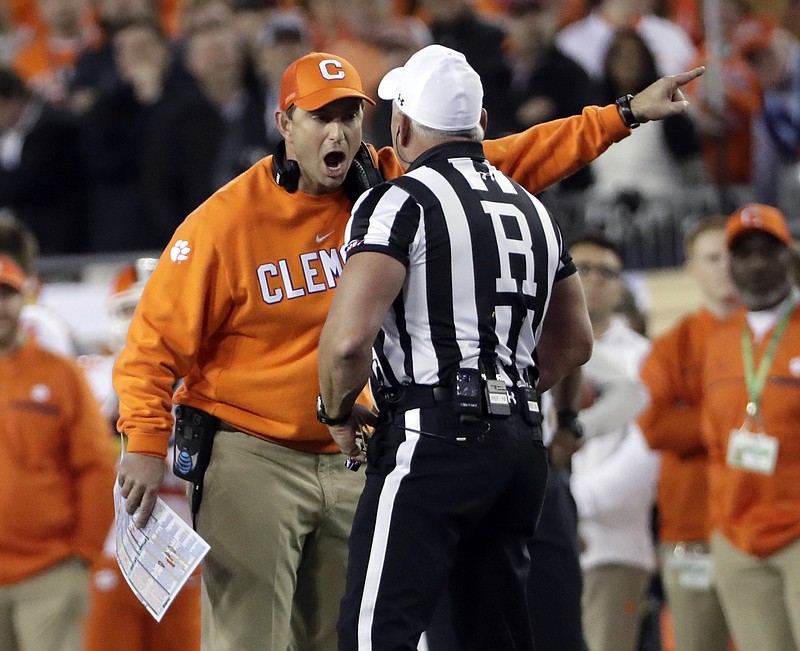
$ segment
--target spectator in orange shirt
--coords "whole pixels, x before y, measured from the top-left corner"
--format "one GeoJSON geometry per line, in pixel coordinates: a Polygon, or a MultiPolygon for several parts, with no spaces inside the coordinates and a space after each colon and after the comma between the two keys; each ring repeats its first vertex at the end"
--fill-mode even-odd
{"type": "Polygon", "coordinates": [[[702,363],[707,340],[721,323],[731,318],[739,304],[728,270],[728,256],[725,241],[725,217],[717,216],[700,221],[686,237],[686,268],[697,284],[701,295],[701,309],[685,317],[669,331],[656,338],[640,373],[650,392],[650,405],[639,418],[639,424],[650,447],[661,453],[661,472],[658,485],[657,502],[659,513],[659,551],[662,579],[674,627],[676,646],[682,651],[727,651],[729,633],[712,579],[708,542],[710,531],[707,500],[707,474],[708,458],[701,431],[700,412],[702,363]]]}
{"type": "Polygon", "coordinates": [[[702,427],[710,458],[711,547],[717,588],[735,642],[740,651],[784,651],[800,649],[800,428],[800,299],[792,277],[792,238],[782,212],[764,204],[748,204],[736,211],[727,221],[726,234],[732,280],[747,310],[716,329],[707,342],[702,385],[702,427]]]}
{"type": "Polygon", "coordinates": [[[797,166],[800,161],[800,122],[797,115],[797,103],[800,96],[800,39],[773,20],[754,15],[743,19],[737,27],[734,37],[738,47],[756,73],[763,89],[764,103],[754,128],[754,174],[753,183],[757,202],[781,207],[791,218],[798,216],[796,195],[798,191],[797,166]]]}
{"type": "Polygon", "coordinates": [[[722,0],[719,4],[721,42],[702,42],[696,62],[709,68],[705,77],[690,85],[688,91],[696,99],[694,115],[696,127],[701,140],[703,157],[708,178],[719,188],[722,202],[731,204],[728,210],[752,198],[754,122],[762,107],[762,89],[756,74],[734,43],[736,30],[744,11],[741,0],[722,0]]]}
{"type": "Polygon", "coordinates": [[[74,65],[80,53],[97,42],[99,34],[86,0],[39,0],[38,5],[41,23],[37,28],[33,39],[19,48],[14,57],[13,65],[34,88],[51,102],[62,103],[67,100],[69,83],[74,71],[74,65]]]}
{"type": "Polygon", "coordinates": [[[109,442],[108,429],[81,370],[74,362],[48,352],[21,334],[20,319],[27,277],[12,257],[1,255],[0,260],[0,446],[0,475],[3,479],[0,489],[0,649],[35,651],[82,651],[82,619],[88,604],[88,566],[100,553],[105,535],[113,519],[112,489],[114,480],[113,455],[109,442]]]}

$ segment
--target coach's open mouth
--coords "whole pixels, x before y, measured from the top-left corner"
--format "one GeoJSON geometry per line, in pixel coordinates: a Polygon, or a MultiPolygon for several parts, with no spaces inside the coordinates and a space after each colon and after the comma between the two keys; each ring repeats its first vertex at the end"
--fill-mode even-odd
{"type": "Polygon", "coordinates": [[[341,172],[346,158],[344,152],[332,152],[325,155],[324,162],[330,173],[336,174],[341,172]]]}

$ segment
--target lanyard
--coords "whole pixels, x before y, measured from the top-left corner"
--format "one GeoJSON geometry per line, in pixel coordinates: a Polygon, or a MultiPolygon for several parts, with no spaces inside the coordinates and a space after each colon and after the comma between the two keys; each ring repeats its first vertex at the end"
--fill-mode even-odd
{"type": "Polygon", "coordinates": [[[756,370],[754,369],[753,348],[752,336],[746,323],[743,328],[742,335],[742,347],[745,381],[748,393],[749,401],[746,409],[748,416],[754,417],[759,413],[761,396],[775,355],[778,344],[784,333],[797,302],[793,298],[789,303],[785,312],[771,334],[767,349],[756,370]]]}

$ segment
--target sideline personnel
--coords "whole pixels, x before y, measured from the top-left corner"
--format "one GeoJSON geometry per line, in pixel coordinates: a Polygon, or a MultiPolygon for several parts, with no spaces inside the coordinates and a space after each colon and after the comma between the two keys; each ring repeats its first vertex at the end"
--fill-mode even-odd
{"type": "Polygon", "coordinates": [[[347,233],[347,263],[319,344],[321,415],[344,454],[363,458],[355,442],[354,403],[369,374],[374,342],[381,423],[368,449],[369,471],[351,533],[347,586],[340,616],[340,651],[360,649],[415,649],[447,582],[455,586],[453,603],[460,649],[534,649],[526,599],[527,543],[536,528],[548,469],[536,389],[543,390],[589,358],[593,339],[579,278],[563,247],[560,231],[540,202],[488,162],[481,146],[486,121],[481,80],[460,52],[433,45],[414,54],[404,66],[388,72],[378,89],[381,98],[394,100],[391,126],[394,147],[408,174],[369,190],[356,204],[347,233]]]}
{"type": "Polygon", "coordinates": [[[0,646],[1,651],[80,651],[83,647],[83,618],[88,608],[88,566],[101,553],[103,541],[113,519],[114,455],[108,438],[108,428],[79,366],[73,361],[47,351],[22,333],[20,320],[28,278],[14,259],[0,254],[0,442],[3,452],[0,458],[0,646]]]}
{"type": "MultiPolygon", "coordinates": [[[[364,93],[357,72],[346,60],[327,53],[313,53],[296,60],[284,73],[276,122],[285,140],[276,155],[264,158],[201,205],[178,228],[146,286],[115,369],[114,384],[120,399],[120,430],[128,436],[127,452],[118,474],[129,512],[140,526],[147,521],[163,478],[163,462],[172,425],[172,388],[177,377],[186,379],[173,400],[219,419],[196,529],[212,546],[203,566],[203,580],[211,605],[202,616],[211,629],[213,649],[287,649],[294,644],[305,651],[327,651],[335,646],[335,625],[344,584],[348,533],[364,477],[344,469],[338,448],[313,415],[313,399],[318,389],[317,344],[342,267],[340,253],[346,223],[356,195],[370,183],[349,170],[368,170],[375,160],[383,178],[397,178],[403,170],[392,148],[362,150],[355,168],[351,165],[361,146],[364,93]]],[[[582,115],[534,127],[518,135],[483,143],[488,160],[535,193],[587,163],[630,132],[616,106],[586,108],[582,115]]],[[[703,72],[699,69],[663,79],[630,100],[634,119],[658,119],[687,109],[679,87],[703,72]]]]}
{"type": "Polygon", "coordinates": [[[797,472],[800,460],[800,296],[792,281],[792,239],[784,215],[776,207],[749,203],[732,214],[725,227],[732,280],[746,309],[719,326],[706,343],[702,390],[702,428],[709,452],[709,500],[712,526],[711,547],[717,591],[737,648],[743,651],[786,651],[800,649],[800,485],[797,472]]]}
{"type": "Polygon", "coordinates": [[[661,460],[657,497],[662,580],[672,621],[676,647],[682,651],[728,651],[730,636],[714,582],[709,548],[710,524],[708,496],[708,454],[702,434],[701,420],[702,372],[706,345],[721,324],[732,318],[739,308],[739,299],[730,275],[725,230],[727,216],[717,215],[702,220],[688,233],[685,246],[687,271],[692,275],[700,292],[701,306],[699,310],[683,317],[676,325],[653,341],[652,348],[642,367],[641,376],[649,388],[650,404],[639,418],[639,424],[650,447],[660,452],[661,460]]]}

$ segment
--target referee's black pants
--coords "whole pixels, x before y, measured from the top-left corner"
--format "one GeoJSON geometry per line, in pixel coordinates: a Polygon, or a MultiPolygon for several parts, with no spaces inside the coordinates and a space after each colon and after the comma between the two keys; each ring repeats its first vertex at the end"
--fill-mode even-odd
{"type": "Polygon", "coordinates": [[[347,584],[339,619],[339,651],[415,651],[421,634],[427,628],[434,609],[448,582],[453,589],[453,609],[459,648],[463,651],[533,651],[526,586],[529,564],[527,543],[534,534],[543,499],[547,474],[547,456],[539,427],[530,427],[517,412],[506,419],[461,424],[449,405],[407,410],[379,428],[369,445],[366,485],[356,513],[351,534],[347,584]]]}

